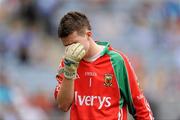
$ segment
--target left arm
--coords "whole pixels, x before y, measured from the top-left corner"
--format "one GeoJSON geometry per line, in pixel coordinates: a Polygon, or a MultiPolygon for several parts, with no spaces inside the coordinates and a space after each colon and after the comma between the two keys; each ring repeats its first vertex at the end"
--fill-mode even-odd
{"type": "Polygon", "coordinates": [[[124,70],[125,80],[127,84],[124,86],[127,87],[125,95],[126,94],[128,94],[125,99],[128,105],[128,108],[130,112],[136,120],[154,120],[151,109],[148,102],[147,101],[142,92],[139,88],[137,80],[137,78],[133,69],[129,61],[125,55],[121,53],[120,54],[124,60],[124,70]]]}

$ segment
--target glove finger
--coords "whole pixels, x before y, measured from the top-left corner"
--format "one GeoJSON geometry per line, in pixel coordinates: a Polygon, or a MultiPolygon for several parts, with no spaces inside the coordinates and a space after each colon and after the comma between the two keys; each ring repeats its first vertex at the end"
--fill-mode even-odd
{"type": "Polygon", "coordinates": [[[72,45],[67,45],[69,46],[65,47],[65,55],[69,55],[72,50],[70,49],[72,49],[72,45]]]}
{"type": "Polygon", "coordinates": [[[76,57],[77,53],[78,50],[79,52],[79,48],[83,47],[80,43],[76,43],[73,47],[75,48],[72,50],[72,56],[76,57]]]}
{"type": "Polygon", "coordinates": [[[65,54],[66,54],[69,48],[69,46],[65,47],[65,54]]]}
{"type": "Polygon", "coordinates": [[[83,58],[85,54],[85,50],[83,45],[79,43],[74,43],[76,44],[69,45],[66,49],[66,53],[65,54],[66,58],[68,58],[74,61],[78,61],[78,62],[83,58]]]}
{"type": "Polygon", "coordinates": [[[78,58],[80,60],[84,57],[86,52],[85,51],[84,49],[79,53],[78,58]]]}
{"type": "Polygon", "coordinates": [[[85,50],[83,46],[82,46],[78,48],[77,55],[78,60],[80,60],[84,57],[85,53],[85,50]]]}
{"type": "Polygon", "coordinates": [[[83,50],[81,49],[84,49],[84,46],[80,44],[79,44],[73,52],[73,54],[72,55],[76,57],[77,57],[78,54],[79,56],[79,52],[83,50]]]}
{"type": "Polygon", "coordinates": [[[77,46],[81,45],[79,44],[81,43],[75,43],[77,44],[72,44],[66,47],[65,49],[65,53],[67,56],[72,55],[77,46]]]}

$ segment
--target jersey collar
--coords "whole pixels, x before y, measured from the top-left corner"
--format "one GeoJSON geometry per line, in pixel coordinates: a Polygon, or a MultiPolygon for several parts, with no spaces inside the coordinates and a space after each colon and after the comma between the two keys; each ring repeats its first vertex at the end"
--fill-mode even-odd
{"type": "Polygon", "coordinates": [[[106,52],[107,54],[108,49],[110,46],[111,45],[107,42],[104,42],[96,41],[97,44],[100,45],[104,46],[104,50],[100,53],[102,57],[106,52]]]}

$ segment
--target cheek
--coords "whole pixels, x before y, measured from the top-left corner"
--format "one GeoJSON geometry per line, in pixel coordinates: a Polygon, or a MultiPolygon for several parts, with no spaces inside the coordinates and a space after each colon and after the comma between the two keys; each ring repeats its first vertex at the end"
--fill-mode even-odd
{"type": "Polygon", "coordinates": [[[84,46],[86,53],[89,49],[89,43],[87,41],[84,45],[84,46]]]}
{"type": "Polygon", "coordinates": [[[78,42],[81,43],[84,47],[85,51],[87,52],[89,48],[89,42],[88,41],[83,39],[84,40],[78,42]]]}

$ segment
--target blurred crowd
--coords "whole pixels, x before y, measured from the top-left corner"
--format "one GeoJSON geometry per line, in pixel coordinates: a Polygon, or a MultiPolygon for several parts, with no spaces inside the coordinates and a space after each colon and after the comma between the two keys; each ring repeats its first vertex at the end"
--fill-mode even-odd
{"type": "Polygon", "coordinates": [[[140,85],[148,99],[153,110],[156,120],[162,120],[166,119],[173,120],[179,120],[180,106],[180,40],[180,0],[93,0],[0,0],[0,120],[63,120],[68,119],[67,115],[59,110],[53,96],[53,91],[57,83],[55,79],[56,70],[63,53],[63,46],[57,38],[57,29],[60,19],[66,12],[75,10],[84,12],[89,18],[92,25],[93,32],[93,36],[96,40],[103,41],[107,41],[111,43],[113,47],[124,52],[129,58],[134,68],[140,82],[140,85]]]}

